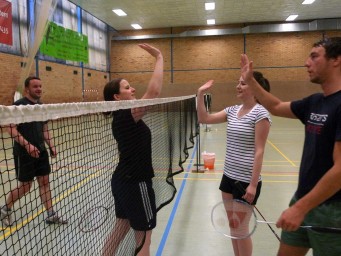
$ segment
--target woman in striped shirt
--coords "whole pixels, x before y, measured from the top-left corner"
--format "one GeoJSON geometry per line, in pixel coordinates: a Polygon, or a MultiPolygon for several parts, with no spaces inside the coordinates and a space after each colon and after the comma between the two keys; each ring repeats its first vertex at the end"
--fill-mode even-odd
{"type": "MultiPolygon", "coordinates": [[[[254,206],[260,194],[262,183],[260,174],[262,166],[264,151],[266,142],[270,128],[271,122],[269,113],[263,106],[259,104],[246,83],[240,78],[236,87],[237,97],[243,104],[227,107],[219,112],[211,114],[205,110],[204,97],[204,93],[210,89],[213,84],[213,80],[209,81],[198,89],[198,118],[200,123],[213,124],[227,122],[227,132],[226,149],[224,165],[224,172],[219,189],[222,191],[222,199],[236,199],[243,200],[254,206]]],[[[242,240],[232,240],[233,247],[235,255],[242,256],[247,256],[252,255],[252,242],[250,237],[242,240]]],[[[261,72],[254,71],[253,75],[256,80],[265,90],[270,91],[270,86],[268,81],[261,72]]]]}

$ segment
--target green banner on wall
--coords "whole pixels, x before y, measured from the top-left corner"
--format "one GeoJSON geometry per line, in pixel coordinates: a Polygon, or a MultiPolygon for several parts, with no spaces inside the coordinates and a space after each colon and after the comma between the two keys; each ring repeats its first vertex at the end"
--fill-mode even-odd
{"type": "Polygon", "coordinates": [[[88,37],[72,30],[67,29],[52,22],[50,22],[47,29],[40,47],[40,52],[43,54],[54,57],[60,59],[88,63],[88,57],[89,59],[88,50],[88,37]]]}

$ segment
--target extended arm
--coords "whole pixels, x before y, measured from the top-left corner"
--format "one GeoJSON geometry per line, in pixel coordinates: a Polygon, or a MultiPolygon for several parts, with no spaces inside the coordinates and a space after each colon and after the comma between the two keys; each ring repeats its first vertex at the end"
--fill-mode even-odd
{"type": "MultiPolygon", "coordinates": [[[[141,99],[150,99],[159,97],[159,96],[161,92],[163,81],[163,58],[162,54],[159,49],[158,49],[147,44],[139,44],[140,47],[145,50],[154,57],[155,57],[156,61],[153,73],[148,85],[147,90],[141,99]]],[[[146,111],[146,107],[139,107],[141,108],[136,108],[132,109],[132,114],[135,121],[136,122],[138,122],[144,115],[146,111]]]]}
{"type": "Polygon", "coordinates": [[[253,63],[248,58],[246,54],[242,54],[241,59],[241,75],[245,83],[247,83],[251,89],[253,93],[259,102],[272,114],[278,116],[292,118],[296,118],[296,117],[291,110],[290,106],[290,102],[283,102],[279,99],[270,93],[264,90],[258,83],[254,78],[253,73],[253,63]]]}
{"type": "Polygon", "coordinates": [[[43,127],[44,139],[47,145],[49,146],[51,157],[56,157],[57,154],[56,149],[53,143],[53,141],[48,129],[48,125],[45,123],[43,127]]]}
{"type": "Polygon", "coordinates": [[[148,85],[146,93],[143,95],[142,99],[149,99],[158,97],[160,95],[163,82],[163,58],[162,54],[159,49],[158,49],[147,44],[139,44],[140,47],[145,50],[154,57],[155,57],[156,61],[153,73],[148,85]]]}
{"type": "Polygon", "coordinates": [[[209,80],[209,81],[198,89],[197,98],[197,111],[198,119],[199,123],[212,124],[226,122],[226,114],[224,110],[221,111],[213,114],[208,113],[206,110],[204,100],[204,95],[206,91],[210,89],[213,84],[213,80],[209,80]]]}
{"type": "Polygon", "coordinates": [[[270,124],[269,119],[265,118],[256,123],[255,130],[255,148],[254,161],[252,175],[250,183],[246,190],[246,194],[242,197],[250,203],[252,203],[254,199],[262,167],[264,152],[267,139],[270,129],[270,124]]]}

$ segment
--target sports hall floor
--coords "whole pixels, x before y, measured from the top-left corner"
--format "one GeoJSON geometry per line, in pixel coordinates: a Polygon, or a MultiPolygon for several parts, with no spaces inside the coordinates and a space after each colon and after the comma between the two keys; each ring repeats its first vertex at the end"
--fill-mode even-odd
{"type": "MultiPolygon", "coordinates": [[[[202,256],[222,256],[233,255],[232,246],[230,240],[214,230],[210,220],[212,207],[220,201],[220,190],[218,189],[222,173],[225,150],[225,134],[226,124],[219,124],[210,126],[202,125],[200,129],[201,135],[201,152],[205,150],[216,154],[215,169],[201,173],[192,172],[196,169],[196,149],[190,150],[190,156],[185,167],[185,172],[174,177],[178,191],[173,202],[159,211],[157,226],[153,232],[151,250],[151,255],[162,256],[187,256],[191,255],[202,256]]],[[[304,137],[303,125],[297,120],[272,117],[273,122],[267,142],[262,171],[263,183],[262,192],[257,204],[259,210],[268,221],[276,221],[283,210],[287,208],[288,203],[297,186],[298,172],[304,137]]],[[[278,240],[266,224],[258,224],[256,231],[252,236],[254,247],[254,256],[269,256],[276,255],[279,244],[278,240]]],[[[273,226],[276,233],[280,236],[280,230],[273,226]]],[[[310,250],[308,256],[313,255],[310,250]]]]}
{"type": "MultiPolygon", "coordinates": [[[[174,177],[176,185],[178,191],[173,201],[158,212],[157,226],[154,230],[152,235],[151,256],[224,256],[233,255],[231,241],[215,231],[211,223],[211,208],[220,201],[221,194],[218,188],[222,174],[225,149],[225,134],[226,124],[208,126],[202,125],[200,129],[200,151],[214,152],[216,154],[215,169],[201,173],[196,173],[196,147],[190,150],[188,159],[184,167],[185,171],[174,177]]],[[[287,208],[288,203],[297,186],[298,172],[304,135],[303,126],[299,121],[295,120],[272,117],[273,122],[267,142],[262,171],[263,181],[262,191],[257,206],[268,221],[276,221],[283,210],[287,208]]],[[[279,245],[278,240],[266,224],[259,224],[252,237],[254,245],[254,256],[275,256],[279,245]]],[[[274,227],[275,231],[280,235],[280,230],[274,227]]],[[[95,256],[99,255],[100,247],[97,254],[91,254],[95,256]]],[[[38,225],[42,220],[37,220],[38,225]]],[[[309,252],[309,256],[313,254],[309,252]]]]}

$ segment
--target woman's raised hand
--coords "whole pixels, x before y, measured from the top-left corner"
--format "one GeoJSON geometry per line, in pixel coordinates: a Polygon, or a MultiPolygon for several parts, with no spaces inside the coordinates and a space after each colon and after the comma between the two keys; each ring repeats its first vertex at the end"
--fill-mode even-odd
{"type": "Polygon", "coordinates": [[[246,54],[242,54],[241,57],[241,76],[246,83],[251,79],[253,78],[253,62],[249,60],[246,54]]]}
{"type": "Polygon", "coordinates": [[[214,80],[210,80],[208,81],[198,89],[198,92],[204,92],[208,90],[212,87],[214,80]]]}
{"type": "Polygon", "coordinates": [[[142,43],[144,44],[138,44],[139,46],[140,47],[156,58],[157,57],[160,55],[161,55],[161,51],[158,49],[148,44],[142,43]]]}

